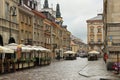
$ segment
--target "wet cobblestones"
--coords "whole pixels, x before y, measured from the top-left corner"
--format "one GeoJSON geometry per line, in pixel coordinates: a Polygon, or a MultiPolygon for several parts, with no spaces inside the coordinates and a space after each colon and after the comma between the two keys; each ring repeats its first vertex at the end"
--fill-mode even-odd
{"type": "MultiPolygon", "coordinates": [[[[49,66],[39,67],[34,68],[20,71],[13,73],[2,75],[0,75],[0,80],[99,80],[99,79],[93,76],[91,78],[90,76],[88,77],[83,76],[79,74],[80,71],[84,69],[85,69],[86,65],[87,67],[90,62],[88,62],[86,58],[77,58],[77,60],[66,60],[56,61],[52,62],[49,66]]],[[[90,63],[94,65],[92,62],[90,63]]],[[[90,68],[90,65],[89,66],[90,68]]]]}

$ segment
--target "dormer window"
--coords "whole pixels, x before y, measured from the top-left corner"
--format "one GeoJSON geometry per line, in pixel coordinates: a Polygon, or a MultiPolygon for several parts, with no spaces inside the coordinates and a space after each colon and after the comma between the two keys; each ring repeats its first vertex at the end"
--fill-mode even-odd
{"type": "Polygon", "coordinates": [[[23,0],[19,0],[19,5],[23,5],[23,0]]]}
{"type": "Polygon", "coordinates": [[[36,9],[37,3],[37,1],[34,1],[33,5],[33,9],[36,9]]]}
{"type": "Polygon", "coordinates": [[[32,0],[29,1],[29,5],[32,9],[32,0]]]}

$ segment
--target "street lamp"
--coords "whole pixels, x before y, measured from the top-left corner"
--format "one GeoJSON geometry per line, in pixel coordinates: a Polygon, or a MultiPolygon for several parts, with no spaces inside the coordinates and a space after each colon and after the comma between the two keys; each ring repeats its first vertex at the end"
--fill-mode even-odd
{"type": "Polygon", "coordinates": [[[16,7],[15,6],[11,6],[9,12],[10,21],[9,24],[9,42],[7,43],[15,43],[15,41],[13,37],[10,36],[12,36],[11,31],[11,22],[12,24],[11,18],[15,16],[17,16],[16,13],[16,7]]]}

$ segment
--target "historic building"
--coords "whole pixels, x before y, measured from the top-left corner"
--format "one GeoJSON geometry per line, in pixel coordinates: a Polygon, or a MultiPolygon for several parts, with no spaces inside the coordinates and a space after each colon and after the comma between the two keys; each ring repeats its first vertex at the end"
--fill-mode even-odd
{"type": "Polygon", "coordinates": [[[70,38],[71,34],[72,33],[67,30],[67,25],[63,25],[62,28],[63,28],[63,32],[62,35],[63,33],[63,38],[62,43],[63,51],[71,50],[70,46],[71,40],[71,36],[70,38]]]}
{"type": "Polygon", "coordinates": [[[71,40],[70,38],[71,41],[70,46],[70,50],[71,50],[77,53],[86,52],[87,54],[88,49],[88,45],[86,44],[80,39],[73,35],[70,36],[71,40]]]}
{"type": "Polygon", "coordinates": [[[65,25],[63,25],[63,19],[61,16],[60,7],[58,3],[56,6],[56,11],[53,10],[53,8],[49,8],[48,0],[45,0],[44,3],[43,8],[38,11],[38,5],[40,1],[38,0],[1,0],[0,7],[4,9],[1,9],[0,18],[0,45],[5,45],[9,43],[13,43],[29,45],[37,45],[42,46],[51,50],[52,52],[52,57],[54,58],[59,55],[62,56],[63,52],[70,49],[70,43],[71,39],[70,37],[71,33],[67,30],[67,26],[65,25]]]}
{"type": "Polygon", "coordinates": [[[104,34],[105,40],[105,47],[106,45],[109,46],[113,46],[111,45],[116,46],[120,46],[120,17],[119,19],[120,13],[120,6],[119,8],[120,4],[120,1],[116,0],[111,0],[107,1],[109,0],[104,0],[104,32],[105,36],[104,34]]]}
{"type": "Polygon", "coordinates": [[[18,7],[15,0],[1,0],[0,5],[1,9],[0,16],[0,45],[5,45],[12,42],[16,42],[17,43],[18,42],[18,38],[19,34],[18,36],[19,31],[18,20],[18,7]]]}
{"type": "MultiPolygon", "coordinates": [[[[120,1],[118,0],[103,0],[104,7],[103,14],[104,30],[104,39],[105,37],[104,42],[104,48],[103,50],[105,54],[106,52],[108,56],[109,56],[106,61],[106,64],[107,70],[111,70],[113,69],[112,66],[112,64],[113,66],[115,62],[119,63],[120,61],[120,54],[119,56],[120,52],[120,17],[119,19],[120,15],[120,1]]],[[[118,75],[119,74],[119,70],[117,70],[118,75]]]]}
{"type": "Polygon", "coordinates": [[[97,16],[87,20],[87,36],[88,40],[89,50],[95,49],[96,50],[101,51],[99,50],[103,49],[103,41],[104,43],[103,34],[103,25],[102,14],[98,14],[97,16]]]}
{"type": "Polygon", "coordinates": [[[36,11],[37,10],[32,10],[32,11],[34,14],[34,23],[33,36],[33,43],[34,45],[43,46],[45,45],[45,38],[44,35],[45,37],[44,32],[44,18],[45,20],[46,16],[40,12],[36,11]]]}
{"type": "MultiPolygon", "coordinates": [[[[32,11],[31,12],[31,7],[30,9],[27,5],[21,4],[24,2],[20,2],[19,5],[19,12],[18,10],[19,14],[19,42],[20,44],[33,45],[33,21],[34,15],[32,11]]],[[[31,6],[30,4],[29,6],[31,6]]]]}

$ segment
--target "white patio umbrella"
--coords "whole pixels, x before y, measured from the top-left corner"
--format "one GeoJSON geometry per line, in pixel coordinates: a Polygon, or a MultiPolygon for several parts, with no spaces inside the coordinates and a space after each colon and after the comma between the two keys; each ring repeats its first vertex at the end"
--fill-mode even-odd
{"type": "Polygon", "coordinates": [[[67,54],[75,54],[77,52],[71,51],[67,51],[63,53],[67,54]]]}
{"type": "Polygon", "coordinates": [[[89,54],[100,54],[100,52],[93,50],[89,52],[87,53],[89,54]]]}
{"type": "Polygon", "coordinates": [[[38,46],[38,47],[40,50],[41,51],[51,52],[50,49],[45,48],[41,46],[38,46]]]}
{"type": "Polygon", "coordinates": [[[9,48],[15,51],[17,51],[18,46],[19,45],[15,43],[11,43],[9,44],[4,46],[4,47],[9,48]]]}
{"type": "Polygon", "coordinates": [[[22,52],[29,52],[33,50],[30,46],[27,46],[23,44],[20,44],[21,48],[22,48],[22,52]]]}
{"type": "Polygon", "coordinates": [[[12,49],[1,46],[0,47],[0,53],[14,53],[14,49],[13,51],[12,49]]]}

